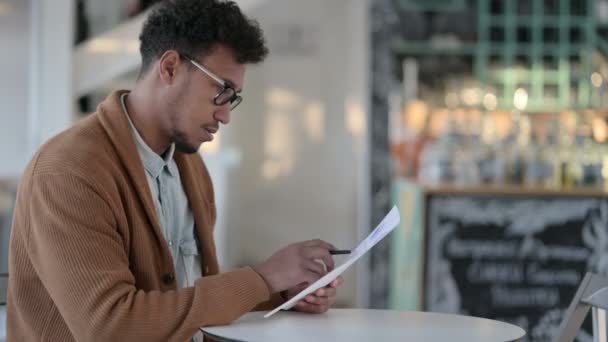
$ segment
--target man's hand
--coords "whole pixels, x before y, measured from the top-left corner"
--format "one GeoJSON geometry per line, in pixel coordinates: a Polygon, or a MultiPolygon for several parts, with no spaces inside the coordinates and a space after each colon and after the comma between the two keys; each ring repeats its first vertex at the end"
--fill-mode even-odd
{"type": "Polygon", "coordinates": [[[326,273],[325,265],[329,271],[334,268],[334,263],[329,251],[335,249],[334,246],[321,240],[312,240],[290,245],[280,250],[274,254],[267,260],[253,268],[266,282],[271,293],[280,292],[295,287],[299,284],[308,283],[312,283],[317,280],[326,273]],[[319,259],[323,264],[318,262],[319,259]]]}
{"type": "MultiPolygon", "coordinates": [[[[319,314],[327,311],[332,307],[336,300],[337,288],[339,286],[343,283],[343,279],[340,275],[338,278],[332,281],[329,285],[318,290],[312,294],[308,295],[298,302],[293,308],[293,310],[302,312],[319,314]]],[[[305,288],[306,288],[308,284],[298,286],[292,289],[288,290],[287,295],[288,299],[292,298],[305,288]]]]}

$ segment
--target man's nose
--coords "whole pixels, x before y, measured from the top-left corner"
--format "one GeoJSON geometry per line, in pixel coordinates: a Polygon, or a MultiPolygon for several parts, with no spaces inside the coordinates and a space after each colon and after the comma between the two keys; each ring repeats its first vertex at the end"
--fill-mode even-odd
{"type": "Polygon", "coordinates": [[[232,104],[228,103],[219,107],[217,111],[216,111],[214,115],[216,120],[220,122],[225,125],[227,125],[230,121],[231,117],[231,105],[232,104]]]}

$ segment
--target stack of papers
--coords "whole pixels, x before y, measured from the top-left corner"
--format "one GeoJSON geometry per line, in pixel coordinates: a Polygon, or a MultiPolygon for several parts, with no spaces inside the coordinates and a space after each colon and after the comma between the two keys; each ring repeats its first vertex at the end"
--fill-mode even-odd
{"type": "Polygon", "coordinates": [[[281,310],[290,310],[299,301],[309,294],[310,294],[321,288],[326,286],[339,276],[362,256],[398,226],[400,220],[400,216],[396,207],[393,207],[377,227],[352,251],[348,259],[342,264],[315,282],[285,303],[264,316],[266,319],[281,310]]]}

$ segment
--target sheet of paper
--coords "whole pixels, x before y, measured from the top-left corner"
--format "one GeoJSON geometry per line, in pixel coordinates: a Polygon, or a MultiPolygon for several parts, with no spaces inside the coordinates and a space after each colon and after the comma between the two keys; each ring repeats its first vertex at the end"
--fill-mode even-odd
{"type": "Polygon", "coordinates": [[[397,208],[394,206],[377,227],[352,251],[348,259],[339,266],[309,286],[291,299],[264,316],[266,319],[281,310],[290,310],[295,304],[306,296],[327,285],[341,274],[388,234],[400,223],[400,217],[397,208]]]}

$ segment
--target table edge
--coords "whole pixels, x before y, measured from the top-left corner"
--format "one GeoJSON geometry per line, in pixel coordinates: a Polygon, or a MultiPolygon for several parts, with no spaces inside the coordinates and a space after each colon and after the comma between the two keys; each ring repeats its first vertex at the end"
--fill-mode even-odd
{"type": "MultiPolygon", "coordinates": [[[[391,311],[410,312],[428,314],[434,314],[456,316],[460,316],[478,319],[491,321],[498,322],[516,327],[523,331],[523,335],[520,337],[513,340],[508,340],[504,342],[522,342],[528,334],[526,330],[512,323],[505,322],[487,318],[474,316],[469,316],[460,314],[450,313],[445,313],[422,311],[405,311],[385,309],[363,309],[366,310],[391,311]]],[[[199,330],[206,336],[216,340],[220,342],[248,342],[244,340],[233,339],[220,336],[206,331],[205,328],[214,328],[217,326],[210,326],[206,327],[200,327],[199,330]]],[[[346,308],[341,308],[347,310],[356,310],[358,309],[346,308]]],[[[254,312],[250,312],[246,314],[253,313],[254,312]]]]}
{"type": "Polygon", "coordinates": [[[208,337],[220,342],[247,342],[247,341],[232,339],[231,339],[217,335],[210,333],[204,330],[204,328],[198,328],[200,329],[198,330],[202,332],[204,336],[208,337]]]}

